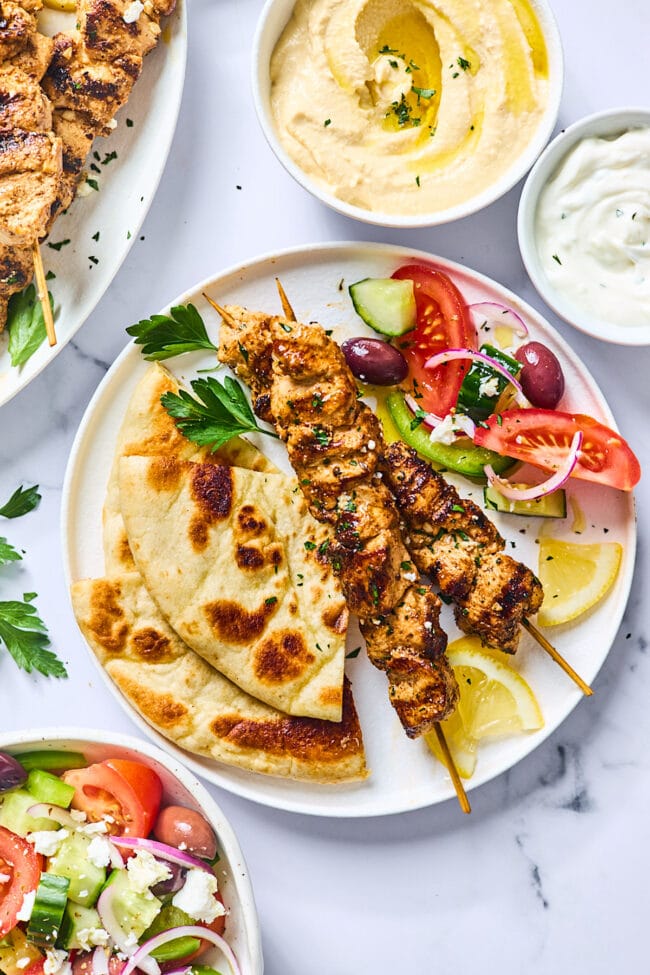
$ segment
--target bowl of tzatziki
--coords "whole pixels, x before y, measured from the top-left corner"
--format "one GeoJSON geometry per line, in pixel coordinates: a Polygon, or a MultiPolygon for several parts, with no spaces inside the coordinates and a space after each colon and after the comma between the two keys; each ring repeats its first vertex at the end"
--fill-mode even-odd
{"type": "Polygon", "coordinates": [[[601,112],[582,119],[561,132],[546,148],[529,174],[521,196],[518,215],[518,237],[521,254],[529,276],[543,299],[559,316],[582,331],[606,341],[627,345],[650,345],[650,109],[628,108],[601,112]]]}

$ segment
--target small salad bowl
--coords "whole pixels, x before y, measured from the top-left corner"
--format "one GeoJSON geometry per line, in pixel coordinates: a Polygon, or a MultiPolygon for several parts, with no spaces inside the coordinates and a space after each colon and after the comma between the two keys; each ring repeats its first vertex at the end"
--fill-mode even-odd
{"type": "MultiPolygon", "coordinates": [[[[155,772],[162,785],[161,812],[171,806],[180,806],[199,813],[213,830],[217,841],[217,860],[214,869],[218,882],[218,890],[226,909],[225,941],[234,954],[241,975],[262,975],[263,965],[259,927],[251,885],[242,853],[232,828],[220,808],[196,778],[174,759],[159,749],[138,739],[115,734],[81,729],[57,728],[0,734],[0,751],[20,759],[28,753],[37,753],[27,765],[36,768],[62,768],[57,762],[57,753],[81,753],[88,767],[109,759],[141,763],[155,772]]],[[[217,945],[200,956],[198,966],[215,966],[221,975],[230,975],[232,966],[217,945]]],[[[161,961],[162,970],[180,969],[190,974],[189,962],[161,961]]],[[[115,844],[123,855],[129,855],[128,841],[138,848],[138,839],[125,838],[121,849],[116,836],[115,844]]],[[[56,799],[41,797],[44,809],[57,810],[56,799]]],[[[180,857],[192,858],[183,853],[186,843],[168,840],[179,851],[180,857]]],[[[39,776],[55,786],[66,787],[63,783],[39,772],[39,776]]],[[[0,776],[11,777],[12,773],[4,760],[0,776]]],[[[153,960],[149,955],[141,965],[146,969],[153,960]]],[[[161,819],[159,814],[155,832],[158,838],[161,819]]],[[[105,885],[99,897],[98,906],[109,885],[105,885]]],[[[96,963],[93,955],[92,971],[95,975],[96,963]]],[[[138,784],[131,781],[129,788],[139,788],[138,784]]],[[[167,819],[174,829],[173,815],[167,819]]],[[[48,833],[33,834],[47,838],[48,833]]],[[[111,959],[110,974],[114,972],[111,959]]]]}
{"type": "Polygon", "coordinates": [[[650,325],[624,325],[602,319],[578,307],[561,291],[551,283],[542,265],[538,248],[536,229],[536,219],[540,195],[570,151],[584,138],[614,138],[632,129],[650,127],[650,108],[625,108],[605,110],[582,118],[559,133],[543,152],[529,173],[520,198],[517,227],[519,247],[524,265],[535,288],[546,303],[557,315],[582,332],[611,343],[633,346],[650,345],[650,325]]]}

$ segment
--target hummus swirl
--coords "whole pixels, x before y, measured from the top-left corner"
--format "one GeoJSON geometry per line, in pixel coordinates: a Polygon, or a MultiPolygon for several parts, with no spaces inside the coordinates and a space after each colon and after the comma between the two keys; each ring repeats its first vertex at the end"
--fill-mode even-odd
{"type": "Polygon", "coordinates": [[[437,212],[459,204],[488,188],[510,168],[534,136],[547,104],[548,66],[544,35],[527,0],[396,0],[298,0],[271,58],[271,103],[280,142],[296,164],[326,191],[359,208],[397,215],[437,212]]]}

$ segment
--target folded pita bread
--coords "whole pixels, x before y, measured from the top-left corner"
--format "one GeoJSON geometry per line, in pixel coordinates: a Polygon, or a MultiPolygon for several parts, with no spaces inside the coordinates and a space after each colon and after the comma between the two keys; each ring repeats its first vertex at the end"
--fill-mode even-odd
{"type": "Polygon", "coordinates": [[[327,531],[310,516],[296,478],[204,463],[157,457],[123,457],[120,464],[120,502],[130,549],[147,588],[165,618],[185,643],[223,674],[258,699],[289,714],[340,721],[348,609],[330,565],[320,549],[327,541],[327,531]]]}
{"type": "Polygon", "coordinates": [[[164,620],[138,574],[133,572],[114,579],[83,580],[72,585],[73,607],[85,638],[113,681],[136,710],[161,734],[188,751],[255,772],[326,783],[343,783],[367,777],[362,736],[349,684],[345,684],[342,723],[335,723],[285,715],[248,696],[189,649],[164,620]]]}
{"type": "Polygon", "coordinates": [[[103,515],[105,563],[106,571],[109,576],[134,569],[134,563],[129,549],[120,509],[118,474],[120,459],[125,456],[151,456],[160,455],[181,460],[193,460],[234,466],[261,471],[276,471],[274,465],[256,448],[241,438],[234,439],[212,454],[208,448],[199,447],[184,437],[161,403],[161,396],[167,392],[178,393],[180,386],[175,377],[159,363],[154,363],[146,371],[134,391],[118,436],[115,456],[109,480],[103,515]]]}

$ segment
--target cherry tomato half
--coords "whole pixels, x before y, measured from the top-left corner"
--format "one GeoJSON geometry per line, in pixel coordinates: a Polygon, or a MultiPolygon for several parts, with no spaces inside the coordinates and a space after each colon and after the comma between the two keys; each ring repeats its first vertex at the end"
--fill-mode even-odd
{"type": "Polygon", "coordinates": [[[0,873],[11,878],[0,885],[0,937],[5,937],[17,924],[17,915],[21,909],[25,895],[37,889],[40,878],[42,862],[41,857],[35,853],[32,845],[27,840],[0,826],[0,873]]]}
{"type": "Polygon", "coordinates": [[[478,445],[549,471],[557,470],[567,457],[574,434],[582,430],[583,440],[577,463],[571,476],[580,479],[604,484],[629,492],[640,479],[641,473],[639,462],[627,443],[619,434],[589,416],[542,409],[514,409],[490,417],[484,426],[477,426],[473,441],[478,445]]]}
{"type": "Polygon", "coordinates": [[[469,367],[468,363],[460,361],[449,362],[433,370],[425,369],[424,364],[431,355],[452,348],[462,348],[477,349],[477,336],[462,295],[448,276],[433,265],[409,264],[401,267],[393,273],[393,278],[413,280],[417,312],[417,327],[408,337],[411,345],[403,350],[408,363],[411,377],[417,384],[415,392],[421,395],[417,403],[426,411],[444,417],[455,406],[462,381],[469,367]]]}
{"type": "Polygon", "coordinates": [[[65,782],[75,787],[75,794],[72,801],[73,808],[86,812],[90,820],[96,821],[107,815],[116,820],[111,832],[131,836],[148,837],[158,813],[162,795],[162,785],[156,773],[143,763],[119,759],[109,759],[82,769],[68,771],[62,776],[65,782]]]}

